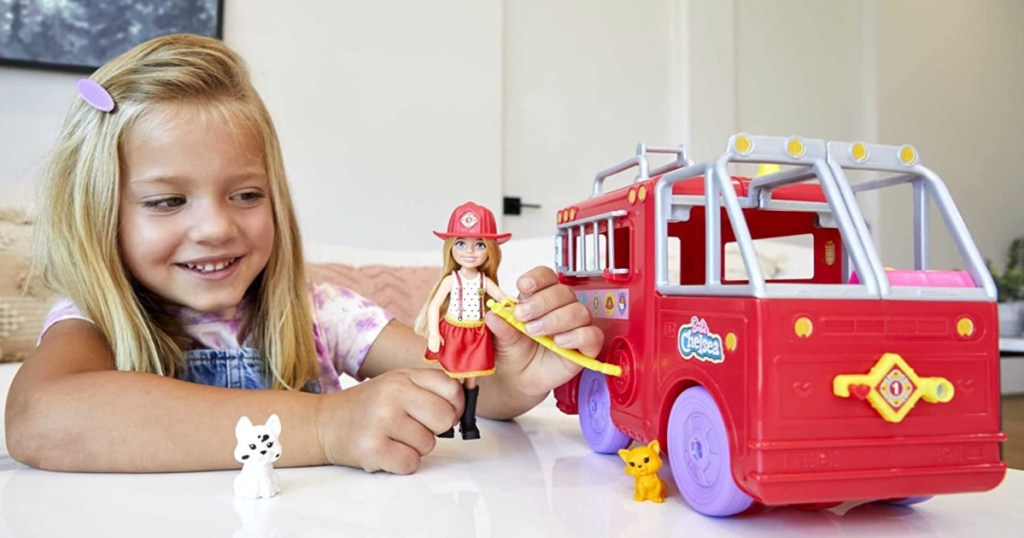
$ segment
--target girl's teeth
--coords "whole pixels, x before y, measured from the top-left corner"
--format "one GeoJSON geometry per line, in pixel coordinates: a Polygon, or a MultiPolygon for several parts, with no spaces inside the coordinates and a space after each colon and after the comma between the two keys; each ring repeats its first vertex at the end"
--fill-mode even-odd
{"type": "Polygon", "coordinates": [[[188,263],[187,266],[190,269],[208,273],[209,272],[218,271],[223,269],[230,265],[234,262],[234,259],[225,261],[214,264],[205,264],[201,265],[188,263]]]}

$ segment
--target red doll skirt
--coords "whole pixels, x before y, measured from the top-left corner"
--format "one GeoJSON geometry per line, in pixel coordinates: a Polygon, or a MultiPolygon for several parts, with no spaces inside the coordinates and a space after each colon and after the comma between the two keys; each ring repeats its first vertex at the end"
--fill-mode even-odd
{"type": "Polygon", "coordinates": [[[428,349],[425,354],[425,360],[433,362],[438,362],[448,375],[454,378],[466,378],[493,374],[495,367],[494,353],[491,333],[486,327],[483,321],[459,322],[454,320],[450,322],[447,317],[439,322],[439,330],[444,342],[437,353],[433,353],[428,349]]]}

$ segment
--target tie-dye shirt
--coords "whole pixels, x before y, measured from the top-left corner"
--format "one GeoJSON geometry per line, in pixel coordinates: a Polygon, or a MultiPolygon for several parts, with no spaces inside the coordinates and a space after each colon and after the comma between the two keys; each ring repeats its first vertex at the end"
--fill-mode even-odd
{"type": "MultiPolygon", "coordinates": [[[[313,311],[313,327],[317,352],[321,368],[319,381],[322,393],[340,391],[339,376],[343,373],[361,380],[358,372],[370,348],[384,327],[393,319],[392,315],[372,302],[347,288],[325,283],[317,283],[308,285],[313,311]]],[[[229,312],[203,313],[179,306],[176,312],[186,333],[204,349],[235,349],[243,347],[245,343],[238,340],[247,302],[243,304],[229,312]]],[[[40,337],[56,322],[68,319],[80,319],[92,322],[69,298],[61,298],[50,310],[44,322],[40,337]]]]}

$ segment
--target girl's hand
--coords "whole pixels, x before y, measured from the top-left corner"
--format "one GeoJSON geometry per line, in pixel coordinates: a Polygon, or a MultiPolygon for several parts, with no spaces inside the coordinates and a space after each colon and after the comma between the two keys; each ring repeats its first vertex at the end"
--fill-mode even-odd
{"type": "Polygon", "coordinates": [[[461,384],[441,371],[428,369],[401,369],[391,371],[339,392],[322,396],[317,422],[318,433],[325,459],[330,463],[362,468],[370,472],[381,470],[398,474],[410,474],[419,467],[421,458],[433,450],[436,442],[436,434],[446,431],[457,422],[462,413],[464,398],[461,384]]]}
{"type": "Polygon", "coordinates": [[[437,353],[442,345],[444,345],[444,340],[440,333],[436,331],[430,331],[428,338],[427,348],[433,353],[437,353]]]}
{"type": "MultiPolygon", "coordinates": [[[[577,300],[572,290],[558,282],[556,274],[548,267],[536,267],[518,278],[519,300],[513,312],[516,318],[525,323],[527,330],[536,335],[550,335],[560,347],[578,350],[585,355],[593,357],[600,352],[604,339],[603,331],[592,325],[589,310],[577,300]]],[[[582,370],[580,366],[548,350],[489,311],[486,318],[487,326],[495,335],[496,373],[494,382],[514,387],[535,404],[554,388],[570,380],[582,370]]],[[[502,415],[501,406],[496,406],[494,415],[502,415]]],[[[486,388],[481,394],[486,395],[486,388]]]]}

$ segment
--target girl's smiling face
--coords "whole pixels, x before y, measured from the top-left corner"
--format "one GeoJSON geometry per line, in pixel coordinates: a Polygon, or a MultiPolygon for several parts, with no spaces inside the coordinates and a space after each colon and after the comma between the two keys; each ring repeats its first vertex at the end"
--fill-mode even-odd
{"type": "Polygon", "coordinates": [[[452,245],[451,253],[453,258],[460,267],[476,269],[485,263],[488,258],[488,251],[486,243],[481,238],[468,238],[458,237],[452,245]]]}
{"type": "Polygon", "coordinates": [[[137,281],[166,301],[204,312],[215,312],[237,306],[251,284],[267,264],[273,247],[275,230],[262,146],[250,130],[231,128],[242,123],[227,107],[211,112],[199,104],[164,105],[132,128],[122,147],[122,189],[120,203],[119,245],[126,268],[137,281]]]}

